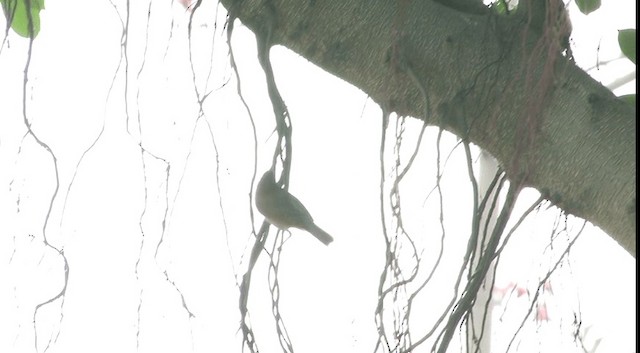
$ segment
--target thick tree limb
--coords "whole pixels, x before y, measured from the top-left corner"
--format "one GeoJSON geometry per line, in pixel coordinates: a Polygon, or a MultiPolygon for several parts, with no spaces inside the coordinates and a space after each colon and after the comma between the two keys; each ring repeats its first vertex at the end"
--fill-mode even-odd
{"type": "Polygon", "coordinates": [[[274,44],[284,45],[325,70],[360,88],[376,101],[391,107],[399,114],[413,116],[443,127],[476,144],[497,158],[510,175],[541,191],[547,198],[568,213],[584,218],[600,227],[635,257],[636,131],[635,107],[617,100],[612,93],[559,53],[535,50],[539,35],[519,16],[497,16],[490,13],[464,12],[427,0],[306,0],[239,1],[221,0],[226,8],[258,35],[270,29],[274,44]],[[408,69],[417,76],[428,90],[431,115],[424,117],[424,102],[417,87],[407,75],[408,69]],[[540,98],[533,95],[538,84],[543,84],[544,71],[553,56],[553,80],[546,83],[548,88],[540,98]]]}

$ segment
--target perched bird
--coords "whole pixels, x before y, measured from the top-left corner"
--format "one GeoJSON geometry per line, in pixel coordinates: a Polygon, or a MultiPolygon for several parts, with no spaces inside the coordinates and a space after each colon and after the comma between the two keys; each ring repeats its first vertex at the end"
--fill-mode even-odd
{"type": "Polygon", "coordinates": [[[301,202],[287,191],[281,188],[275,181],[275,176],[273,170],[268,170],[262,177],[257,185],[256,196],[256,204],[257,208],[265,217],[269,223],[281,229],[285,230],[291,227],[297,228],[308,231],[325,245],[329,245],[333,240],[331,236],[315,224],[310,214],[301,202]]]}

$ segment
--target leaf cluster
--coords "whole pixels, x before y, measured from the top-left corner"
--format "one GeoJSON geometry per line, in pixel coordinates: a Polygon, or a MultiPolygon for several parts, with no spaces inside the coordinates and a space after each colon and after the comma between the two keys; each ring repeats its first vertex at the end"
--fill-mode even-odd
{"type": "Polygon", "coordinates": [[[10,27],[19,35],[26,38],[35,38],[39,32],[40,28],[40,20],[39,16],[40,10],[44,9],[44,0],[0,0],[7,23],[6,33],[10,27]]]}

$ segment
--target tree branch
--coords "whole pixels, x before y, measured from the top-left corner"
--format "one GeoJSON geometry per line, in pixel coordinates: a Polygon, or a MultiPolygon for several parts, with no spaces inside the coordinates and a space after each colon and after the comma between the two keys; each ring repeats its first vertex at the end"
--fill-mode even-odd
{"type": "Polygon", "coordinates": [[[558,52],[537,49],[540,36],[522,15],[500,16],[491,13],[477,14],[460,11],[432,1],[376,0],[270,0],[222,0],[222,4],[254,32],[260,32],[273,23],[272,42],[289,48],[325,70],[360,88],[379,104],[384,104],[401,115],[409,115],[442,127],[476,144],[493,155],[511,177],[521,178],[566,212],[583,218],[600,227],[635,257],[636,247],[635,195],[636,189],[635,137],[636,133],[635,107],[620,101],[608,90],[558,52]],[[428,116],[424,116],[424,101],[415,85],[402,68],[408,65],[427,89],[433,109],[428,116]],[[532,91],[542,81],[548,62],[552,62],[552,78],[542,100],[536,101],[532,91]],[[530,114],[532,102],[536,104],[536,114],[530,114]]]}

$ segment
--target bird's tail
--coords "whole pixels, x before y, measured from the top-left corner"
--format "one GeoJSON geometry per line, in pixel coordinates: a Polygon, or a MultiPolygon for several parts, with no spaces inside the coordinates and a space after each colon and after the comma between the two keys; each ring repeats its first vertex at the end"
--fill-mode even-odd
{"type": "Polygon", "coordinates": [[[314,224],[309,225],[306,230],[319,240],[326,245],[328,245],[333,241],[333,237],[323,230],[316,225],[314,224]]]}

